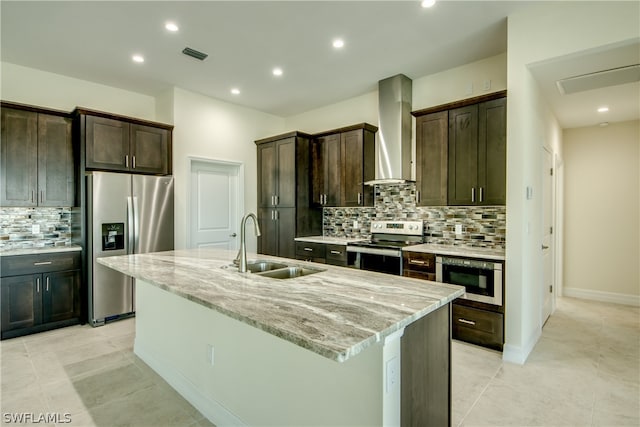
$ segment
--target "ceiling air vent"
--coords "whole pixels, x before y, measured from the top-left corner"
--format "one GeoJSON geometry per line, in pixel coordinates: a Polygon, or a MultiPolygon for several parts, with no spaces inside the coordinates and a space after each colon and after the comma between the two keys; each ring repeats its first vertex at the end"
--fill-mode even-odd
{"type": "Polygon", "coordinates": [[[182,51],[183,54],[187,55],[202,61],[206,58],[208,57],[208,55],[204,53],[188,47],[185,47],[182,51]]]}
{"type": "Polygon", "coordinates": [[[559,92],[564,95],[595,89],[640,81],[640,65],[636,64],[628,66],[582,75],[560,80],[556,82],[559,92]]]}

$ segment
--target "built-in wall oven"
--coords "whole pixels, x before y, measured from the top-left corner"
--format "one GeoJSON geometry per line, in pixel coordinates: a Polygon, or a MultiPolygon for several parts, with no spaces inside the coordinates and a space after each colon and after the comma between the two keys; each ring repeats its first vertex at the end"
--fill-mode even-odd
{"type": "Polygon", "coordinates": [[[498,306],[503,306],[503,261],[484,260],[456,257],[436,256],[436,281],[463,286],[467,289],[464,298],[475,301],[482,302],[498,306]]]}
{"type": "Polygon", "coordinates": [[[380,272],[397,275],[402,275],[402,247],[423,243],[423,221],[371,221],[371,239],[348,244],[347,249],[351,266],[359,269],[380,272]]]}

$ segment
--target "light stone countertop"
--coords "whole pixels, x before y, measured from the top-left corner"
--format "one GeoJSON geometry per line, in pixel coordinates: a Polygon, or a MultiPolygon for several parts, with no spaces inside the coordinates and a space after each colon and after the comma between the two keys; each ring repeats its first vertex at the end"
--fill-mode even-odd
{"type": "Polygon", "coordinates": [[[304,237],[297,237],[293,240],[297,241],[315,243],[333,244],[340,245],[346,245],[350,243],[362,241],[368,239],[360,238],[333,237],[327,236],[308,236],[304,237]]]}
{"type": "Polygon", "coordinates": [[[82,251],[82,247],[78,245],[68,245],[66,246],[59,246],[39,247],[19,248],[0,250],[0,257],[6,256],[27,255],[33,255],[63,252],[82,251]]]}
{"type": "Polygon", "coordinates": [[[322,269],[326,271],[301,277],[281,280],[264,277],[251,273],[238,273],[236,268],[230,265],[236,252],[203,248],[154,253],[97,258],[99,263],[214,310],[338,362],[344,361],[396,331],[401,329],[464,294],[464,287],[353,269],[253,254],[248,255],[249,260],[258,258],[283,262],[288,264],[322,269]]]}
{"type": "Polygon", "coordinates": [[[428,244],[421,244],[419,245],[414,245],[403,248],[403,251],[408,252],[431,253],[438,255],[445,255],[492,260],[505,261],[505,254],[504,250],[498,249],[485,248],[465,247],[448,245],[428,244]]]}

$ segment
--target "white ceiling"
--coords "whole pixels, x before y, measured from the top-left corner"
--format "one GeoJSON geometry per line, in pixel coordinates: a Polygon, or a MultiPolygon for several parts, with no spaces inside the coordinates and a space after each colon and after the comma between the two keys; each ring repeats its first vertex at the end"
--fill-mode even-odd
{"type": "MultiPolygon", "coordinates": [[[[531,5],[523,1],[440,1],[432,9],[422,9],[419,1],[149,1],[130,2],[72,1],[4,1],[0,2],[1,24],[1,57],[3,61],[139,92],[153,96],[175,86],[284,117],[303,112],[375,90],[379,80],[400,73],[417,78],[501,53],[506,51],[506,16],[531,5]],[[181,54],[182,49],[187,46],[208,54],[209,58],[202,62],[181,54]],[[181,26],[178,33],[169,33],[163,26],[169,19],[181,26]],[[332,49],[331,42],[336,36],[345,39],[345,47],[339,51],[332,49]],[[144,54],[144,64],[132,63],[131,56],[135,53],[144,54]],[[275,65],[283,68],[284,76],[274,77],[270,72],[275,65]],[[229,93],[232,86],[241,89],[240,96],[229,93]]],[[[603,120],[586,108],[585,93],[557,98],[548,87],[555,87],[555,79],[569,71],[584,74],[601,65],[595,55],[590,62],[581,57],[576,70],[574,58],[564,58],[531,67],[564,128],[591,125],[603,120]]],[[[626,105],[624,115],[612,107],[607,122],[638,118],[638,85],[629,90],[602,90],[611,97],[602,100],[590,98],[588,102],[626,105]]]]}

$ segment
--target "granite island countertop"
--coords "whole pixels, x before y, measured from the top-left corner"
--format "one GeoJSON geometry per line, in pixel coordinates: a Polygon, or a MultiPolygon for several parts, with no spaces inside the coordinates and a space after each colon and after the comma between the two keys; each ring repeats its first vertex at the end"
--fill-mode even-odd
{"type": "Polygon", "coordinates": [[[258,258],[283,262],[289,265],[306,266],[325,270],[318,273],[290,279],[279,280],[248,273],[239,273],[231,264],[236,252],[202,248],[143,254],[98,258],[99,263],[255,327],[333,360],[342,362],[451,301],[464,294],[464,287],[353,269],[253,254],[248,255],[250,260],[258,258]]]}

